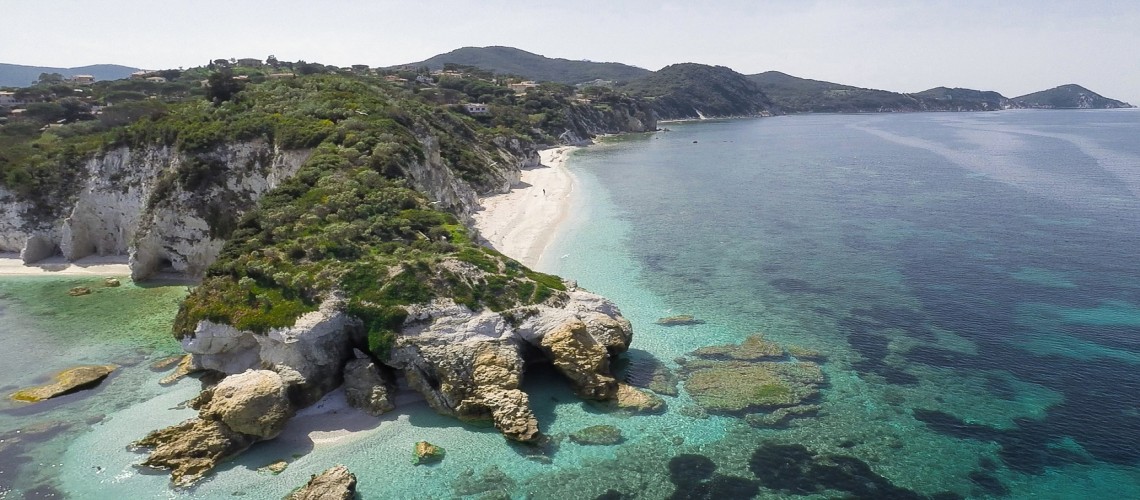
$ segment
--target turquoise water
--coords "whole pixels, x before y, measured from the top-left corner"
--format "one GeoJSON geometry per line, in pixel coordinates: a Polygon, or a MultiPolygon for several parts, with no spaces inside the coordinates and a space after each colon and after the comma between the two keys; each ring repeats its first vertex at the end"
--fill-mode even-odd
{"type": "MultiPolygon", "coordinates": [[[[740,341],[752,333],[826,354],[818,412],[775,426],[751,426],[739,415],[698,415],[683,389],[662,416],[626,416],[581,402],[557,376],[539,369],[525,383],[544,431],[559,443],[555,451],[509,445],[493,430],[434,415],[421,400],[404,396],[397,414],[370,420],[348,409],[296,418],[282,440],[259,444],[190,491],[169,490],[165,476],[135,469],[142,456],[124,449],[124,444],[193,413],[176,407],[198,390],[193,380],[163,390],[145,364],[135,365],[94,395],[65,402],[32,417],[0,411],[2,426],[47,418],[86,418],[74,430],[33,449],[32,459],[0,463],[5,475],[18,466],[20,481],[0,482],[15,493],[50,487],[79,498],[277,498],[333,463],[344,463],[357,473],[363,498],[741,498],[833,497],[894,498],[1140,498],[1140,263],[1133,258],[1140,221],[1140,112],[1050,112],[1019,111],[971,114],[831,115],[673,124],[670,131],[617,138],[575,153],[570,163],[582,192],[568,225],[539,265],[613,299],[636,327],[630,370],[656,359],[672,368],[695,348],[740,341]],[[617,446],[582,446],[561,438],[594,423],[618,426],[626,440],[617,446]],[[411,444],[424,438],[447,449],[447,459],[433,467],[411,465],[411,444]],[[678,327],[656,326],[658,317],[691,313],[705,323],[678,327]],[[281,458],[291,463],[282,475],[263,474],[256,469],[281,458]]],[[[2,354],[19,338],[26,352],[99,362],[133,356],[154,359],[171,348],[161,335],[137,337],[115,329],[90,343],[69,348],[98,310],[59,318],[51,328],[72,328],[66,336],[37,340],[52,314],[36,304],[56,304],[56,292],[4,280],[2,354]]],[[[18,386],[44,372],[34,358],[1,354],[6,385],[18,386]]],[[[321,404],[338,406],[336,392],[321,404]]]]}

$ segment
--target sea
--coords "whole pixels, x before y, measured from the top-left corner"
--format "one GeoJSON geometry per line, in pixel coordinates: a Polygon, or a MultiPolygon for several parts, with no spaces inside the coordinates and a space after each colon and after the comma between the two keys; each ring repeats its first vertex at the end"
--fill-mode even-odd
{"type": "Polygon", "coordinates": [[[614,137],[575,152],[567,165],[578,181],[573,211],[537,267],[613,299],[635,328],[634,344],[617,367],[622,378],[658,364],[680,373],[701,347],[739,343],[758,332],[770,341],[815,352],[824,378],[808,412],[767,424],[740,413],[702,412],[683,381],[661,415],[632,415],[579,400],[555,372],[536,366],[523,383],[549,442],[540,449],[508,443],[493,429],[438,416],[414,395],[402,395],[395,413],[364,421],[332,394],[286,429],[290,438],[260,443],[191,489],[171,489],[166,475],[137,467],[145,456],[126,445],[152,430],[193,416],[182,404],[200,388],[194,379],[163,387],[150,363],[179,351],[168,329],[187,286],[173,283],[100,288],[101,278],[0,277],[0,385],[5,393],[46,379],[55,370],[82,363],[116,363],[122,367],[98,388],[34,406],[0,403],[0,498],[279,498],[332,464],[346,464],[358,477],[360,498],[976,498],[1109,499],[1140,498],[1140,122],[1136,110],[1014,110],[997,112],[798,116],[663,124],[664,131],[614,137]],[[612,425],[622,432],[618,444],[584,445],[565,437],[592,425],[612,425]],[[421,439],[444,447],[447,456],[435,465],[413,465],[412,446],[421,439]],[[691,314],[694,324],[666,326],[658,319],[691,314]],[[78,298],[65,294],[71,286],[92,286],[96,293],[78,298]],[[289,463],[279,475],[260,468],[279,459],[289,463]]]}

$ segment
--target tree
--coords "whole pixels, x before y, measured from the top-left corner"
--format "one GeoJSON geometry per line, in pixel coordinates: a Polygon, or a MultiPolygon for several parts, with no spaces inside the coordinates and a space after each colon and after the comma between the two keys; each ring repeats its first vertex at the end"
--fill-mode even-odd
{"type": "Polygon", "coordinates": [[[278,60],[275,56],[276,55],[269,55],[266,59],[266,64],[274,68],[278,68],[280,66],[280,62],[278,60]]]}
{"type": "Polygon", "coordinates": [[[59,83],[64,81],[64,77],[59,73],[45,73],[40,73],[37,83],[44,84],[59,83]]]}
{"type": "Polygon", "coordinates": [[[232,70],[227,67],[210,74],[207,80],[207,87],[206,98],[216,105],[232,99],[235,94],[243,90],[244,85],[241,81],[234,79],[232,70]]]}

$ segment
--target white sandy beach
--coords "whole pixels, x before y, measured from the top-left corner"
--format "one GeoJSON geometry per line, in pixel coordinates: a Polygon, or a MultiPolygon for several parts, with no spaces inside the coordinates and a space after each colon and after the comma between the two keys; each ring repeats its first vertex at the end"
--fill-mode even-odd
{"type": "Polygon", "coordinates": [[[16,254],[0,254],[0,276],[28,276],[39,275],[62,276],[97,276],[116,277],[131,275],[126,256],[94,256],[83,258],[73,262],[68,262],[61,257],[54,257],[29,265],[25,265],[16,254]]]}
{"type": "Polygon", "coordinates": [[[576,184],[574,177],[565,167],[565,162],[575,147],[569,145],[540,151],[540,167],[522,170],[521,181],[507,193],[486,197],[481,200],[483,209],[474,214],[475,225],[481,235],[497,250],[529,267],[535,267],[556,233],[559,226],[567,216],[576,184]]]}

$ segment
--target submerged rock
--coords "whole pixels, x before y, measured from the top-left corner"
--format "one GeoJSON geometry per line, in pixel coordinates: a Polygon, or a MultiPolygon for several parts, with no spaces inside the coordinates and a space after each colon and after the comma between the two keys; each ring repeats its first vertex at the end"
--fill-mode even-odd
{"type": "Polygon", "coordinates": [[[823,381],[823,374],[815,363],[777,363],[771,362],[749,363],[734,361],[730,362],[690,363],[687,367],[687,377],[683,386],[698,404],[712,412],[739,412],[745,410],[797,405],[818,395],[818,387],[823,381]]]}
{"type": "Polygon", "coordinates": [[[194,365],[192,355],[185,355],[180,357],[180,359],[174,372],[168,375],[159,381],[160,385],[170,385],[187,376],[192,373],[200,371],[202,369],[194,365]]]}
{"type": "Polygon", "coordinates": [[[438,446],[432,444],[426,441],[420,441],[415,444],[413,452],[413,464],[417,465],[433,463],[441,461],[445,455],[445,450],[438,446]]]}
{"type": "Polygon", "coordinates": [[[660,413],[666,410],[666,405],[663,399],[653,393],[639,389],[628,384],[618,384],[615,400],[613,404],[620,409],[639,414],[648,413],[660,413]]]}
{"type": "Polygon", "coordinates": [[[681,326],[702,324],[706,321],[698,319],[691,315],[677,315],[675,316],[664,317],[659,319],[654,323],[664,326],[681,326]]]}
{"type": "Polygon", "coordinates": [[[625,381],[633,386],[648,389],[654,393],[669,396],[678,396],[679,379],[674,372],[658,359],[651,357],[642,357],[631,361],[629,365],[625,370],[625,381]]]}
{"type": "Polygon", "coordinates": [[[355,497],[357,481],[356,477],[345,465],[337,465],[317,475],[313,475],[306,485],[302,486],[285,497],[285,500],[349,500],[355,497]]]}
{"type": "Polygon", "coordinates": [[[49,384],[23,389],[11,394],[12,399],[25,402],[39,402],[44,400],[61,396],[96,387],[118,367],[117,365],[87,365],[71,368],[57,373],[49,384]]]}
{"type": "Polygon", "coordinates": [[[104,286],[109,287],[117,287],[121,286],[121,281],[115,278],[108,277],[104,279],[104,286]]]}
{"type": "Polygon", "coordinates": [[[186,355],[172,355],[152,362],[148,369],[159,372],[168,370],[176,366],[190,356],[186,355]]]}
{"type": "Polygon", "coordinates": [[[614,445],[622,442],[624,438],[620,429],[612,425],[595,425],[580,430],[570,434],[569,439],[577,444],[586,445],[614,445]]]}
{"type": "Polygon", "coordinates": [[[72,288],[68,290],[68,295],[73,296],[79,296],[91,294],[92,290],[88,287],[81,287],[77,286],[72,288]]]}
{"type": "Polygon", "coordinates": [[[258,472],[266,473],[275,475],[279,474],[285,470],[288,466],[288,462],[284,460],[279,460],[266,465],[262,467],[258,468],[258,472]]]}
{"type": "Polygon", "coordinates": [[[755,334],[748,336],[740,345],[723,345],[702,347],[693,352],[694,356],[710,359],[722,359],[744,361],[756,361],[781,358],[785,356],[784,349],[776,343],[766,340],[762,334],[755,334]]]}

